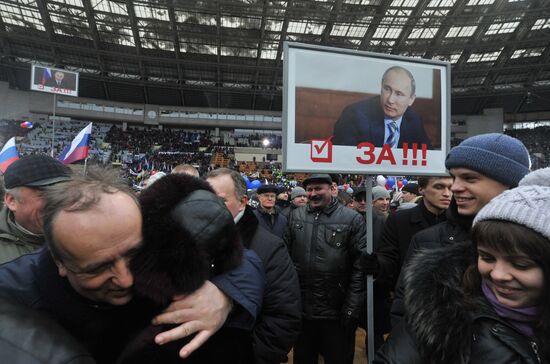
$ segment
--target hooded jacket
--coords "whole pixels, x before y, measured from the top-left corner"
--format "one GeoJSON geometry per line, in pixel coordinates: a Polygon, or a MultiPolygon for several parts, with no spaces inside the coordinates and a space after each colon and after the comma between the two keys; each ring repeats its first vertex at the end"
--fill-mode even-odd
{"type": "Polygon", "coordinates": [[[9,209],[4,205],[0,211],[0,264],[10,261],[24,254],[27,254],[33,252],[43,246],[44,242],[44,237],[41,235],[34,235],[23,231],[16,225],[13,219],[13,215],[9,209]]]}
{"type": "Polygon", "coordinates": [[[329,204],[321,210],[313,209],[310,204],[298,208],[292,211],[289,218],[288,230],[285,234],[285,240],[299,277],[302,302],[303,318],[310,320],[321,319],[339,319],[343,317],[359,318],[365,296],[365,281],[360,260],[361,253],[366,250],[365,231],[365,224],[361,215],[354,211],[341,205],[333,198],[329,204]]]}
{"type": "Polygon", "coordinates": [[[375,357],[375,363],[399,363],[492,364],[518,363],[527,364],[543,363],[537,352],[540,344],[524,335],[497,315],[490,304],[480,291],[473,296],[466,295],[462,284],[464,272],[476,259],[471,243],[467,242],[420,252],[412,258],[410,264],[404,271],[404,285],[406,312],[405,320],[396,327],[385,344],[375,357]]]}
{"type": "MultiPolygon", "coordinates": [[[[421,250],[430,250],[453,245],[462,242],[464,242],[471,245],[471,229],[473,216],[461,216],[458,212],[455,200],[453,199],[449,207],[446,211],[446,221],[421,231],[414,235],[411,240],[407,254],[403,262],[403,268],[407,264],[411,257],[421,250]]],[[[392,328],[397,326],[402,319],[405,313],[403,283],[403,275],[400,273],[394,292],[394,299],[391,308],[391,320],[392,328]]]]}
{"type": "Polygon", "coordinates": [[[294,344],[300,332],[301,320],[301,302],[298,278],[284,242],[278,237],[272,234],[260,225],[251,207],[246,205],[244,214],[237,224],[237,228],[241,236],[244,246],[256,252],[262,261],[266,274],[266,284],[260,313],[253,331],[254,363],[259,364],[277,364],[285,361],[288,353],[294,344]]]}

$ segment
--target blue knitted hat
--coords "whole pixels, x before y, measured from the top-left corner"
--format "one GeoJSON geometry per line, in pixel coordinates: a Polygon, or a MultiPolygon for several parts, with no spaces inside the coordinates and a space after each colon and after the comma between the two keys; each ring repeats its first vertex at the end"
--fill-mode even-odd
{"type": "Polygon", "coordinates": [[[521,179],[529,173],[530,161],[528,151],[521,141],[517,139],[503,134],[495,133],[488,133],[475,136],[468,138],[452,149],[447,156],[445,164],[447,169],[456,168],[466,168],[474,170],[509,187],[516,187],[521,179]]]}

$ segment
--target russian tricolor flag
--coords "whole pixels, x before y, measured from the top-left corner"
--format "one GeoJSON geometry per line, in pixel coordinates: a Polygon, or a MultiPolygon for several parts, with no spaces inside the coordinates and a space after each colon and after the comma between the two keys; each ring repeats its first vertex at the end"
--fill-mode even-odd
{"type": "Polygon", "coordinates": [[[49,68],[44,68],[43,70],[43,74],[41,82],[42,85],[45,85],[52,77],[51,78],[51,73],[49,68]]]}
{"type": "Polygon", "coordinates": [[[15,143],[15,137],[11,137],[5,144],[0,152],[0,171],[4,174],[9,165],[19,158],[19,155],[15,143]]]}
{"type": "Polygon", "coordinates": [[[88,157],[89,142],[91,134],[92,128],[92,123],[90,123],[82,130],[79,133],[74,139],[71,144],[72,145],[67,146],[63,152],[58,159],[65,164],[69,164],[74,162],[80,160],[84,159],[88,157]]]}

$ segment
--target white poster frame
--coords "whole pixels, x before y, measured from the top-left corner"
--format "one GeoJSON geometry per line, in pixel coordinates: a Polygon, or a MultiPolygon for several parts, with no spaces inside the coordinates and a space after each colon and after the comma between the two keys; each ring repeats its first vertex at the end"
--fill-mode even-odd
{"type": "Polygon", "coordinates": [[[284,48],[283,101],[283,171],[288,172],[309,172],[400,175],[446,175],[444,161],[450,147],[450,77],[451,65],[447,62],[391,55],[290,42],[285,42],[284,48]],[[411,107],[423,100],[424,111],[432,115],[430,126],[430,141],[435,146],[431,149],[412,142],[392,148],[388,145],[374,146],[373,142],[365,140],[361,147],[349,145],[333,145],[330,138],[326,138],[328,129],[317,128],[314,119],[308,128],[304,128],[303,118],[297,114],[297,104],[301,110],[324,108],[330,111],[332,105],[328,103],[309,105],[305,99],[297,100],[297,93],[303,92],[330,94],[327,99],[348,95],[381,95],[381,79],[384,71],[393,66],[403,67],[411,72],[416,80],[416,100],[411,107]],[[325,133],[325,137],[298,140],[297,130],[310,136],[321,131],[325,133]]]}

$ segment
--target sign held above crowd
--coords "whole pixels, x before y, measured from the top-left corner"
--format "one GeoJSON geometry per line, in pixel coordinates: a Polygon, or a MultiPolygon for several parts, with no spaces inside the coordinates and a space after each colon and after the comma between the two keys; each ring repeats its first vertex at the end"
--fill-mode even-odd
{"type": "Polygon", "coordinates": [[[450,124],[450,64],[446,62],[294,43],[286,43],[284,53],[283,136],[283,170],[290,172],[328,172],[370,174],[415,175],[432,175],[445,174],[444,160],[449,148],[450,124]]]}

